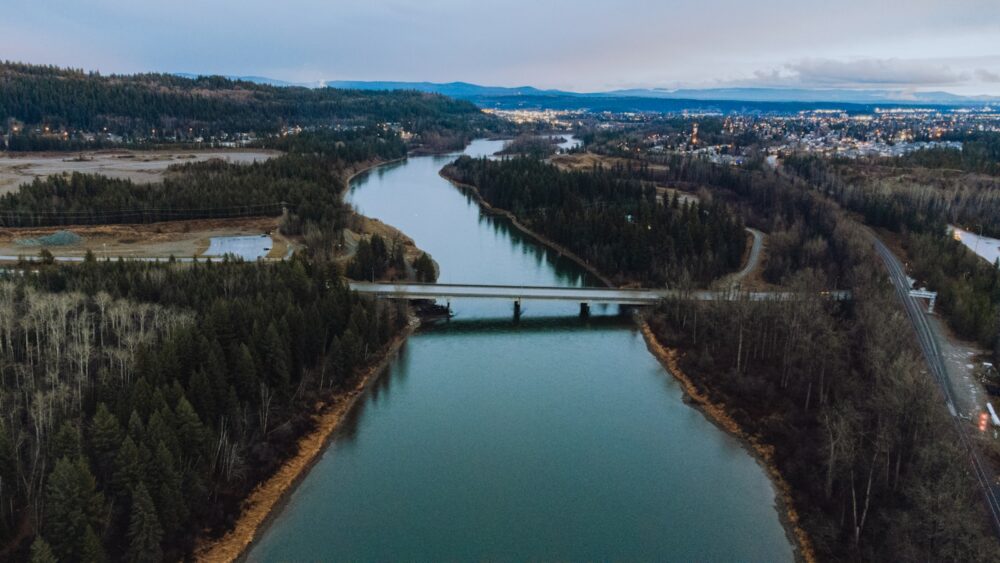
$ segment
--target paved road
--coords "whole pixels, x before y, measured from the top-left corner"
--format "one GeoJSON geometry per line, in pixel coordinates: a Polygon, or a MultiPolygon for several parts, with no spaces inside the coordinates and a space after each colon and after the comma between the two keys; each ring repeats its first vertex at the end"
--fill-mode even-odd
{"type": "MultiPolygon", "coordinates": [[[[592,303],[607,303],[627,305],[646,305],[655,304],[666,298],[685,297],[703,301],[745,299],[754,300],[783,300],[800,299],[807,296],[794,292],[756,292],[744,293],[728,291],[653,289],[586,288],[447,284],[358,282],[352,281],[349,286],[356,292],[392,298],[409,299],[482,298],[491,299],[568,301],[592,303]]],[[[851,298],[850,292],[834,291],[821,294],[822,298],[842,300],[851,298]]]]}
{"type": "Polygon", "coordinates": [[[897,258],[874,233],[870,233],[877,253],[887,267],[892,282],[898,295],[902,301],[916,333],[923,354],[932,375],[944,394],[946,402],[960,440],[967,452],[977,481],[987,502],[993,526],[1000,534],[1000,494],[992,481],[992,476],[968,435],[967,425],[959,417],[955,407],[955,394],[946,373],[946,368],[938,342],[938,337],[928,321],[922,308],[914,297],[909,296],[910,286],[903,267],[897,258]]]}

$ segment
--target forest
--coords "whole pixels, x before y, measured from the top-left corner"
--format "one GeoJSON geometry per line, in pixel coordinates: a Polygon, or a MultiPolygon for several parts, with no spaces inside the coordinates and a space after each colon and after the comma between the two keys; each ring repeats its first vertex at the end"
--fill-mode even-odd
{"type": "Polygon", "coordinates": [[[958,170],[994,175],[1000,175],[1000,133],[992,132],[978,132],[967,134],[951,134],[944,138],[962,142],[962,150],[938,148],[916,151],[899,158],[902,162],[909,166],[958,170]]]}
{"type": "Polygon", "coordinates": [[[749,435],[758,436],[773,452],[773,462],[790,485],[793,504],[820,560],[853,561],[989,561],[997,546],[983,514],[984,508],[937,388],[926,374],[907,319],[863,230],[817,192],[775,173],[714,167],[706,163],[684,163],[675,169],[679,176],[711,185],[721,197],[727,192],[744,203],[750,217],[772,217],[765,277],[816,298],[793,301],[667,302],[648,320],[660,343],[684,351],[679,364],[713,403],[721,404],[749,435]],[[852,289],[855,299],[848,303],[828,302],[818,295],[832,284],[852,289]]]}
{"type": "Polygon", "coordinates": [[[61,561],[152,560],[183,558],[204,528],[217,533],[232,523],[244,495],[295,449],[295,438],[310,428],[312,404],[346,385],[407,321],[405,311],[390,302],[364,300],[350,292],[333,266],[297,260],[265,265],[238,262],[198,263],[186,268],[135,262],[87,262],[78,267],[46,266],[36,275],[0,280],[0,402],[4,410],[0,428],[0,534],[5,544],[34,526],[33,554],[47,552],[61,561]]]}
{"type": "Polygon", "coordinates": [[[696,283],[703,284],[738,268],[744,251],[746,238],[742,223],[722,205],[681,203],[676,199],[658,202],[654,187],[637,179],[623,177],[624,171],[598,167],[591,171],[565,172],[537,158],[530,157],[495,160],[461,157],[443,172],[458,183],[474,186],[482,198],[492,206],[509,211],[530,229],[566,247],[619,283],[636,282],[658,286],[696,283]]]}
{"type": "Polygon", "coordinates": [[[914,165],[911,158],[894,162],[892,169],[878,163],[839,161],[831,163],[815,158],[791,157],[785,160],[785,166],[812,186],[833,198],[846,208],[864,215],[866,223],[899,234],[911,266],[911,275],[928,288],[939,293],[940,310],[961,337],[975,340],[1000,360],[1000,289],[1000,266],[982,261],[948,233],[948,223],[970,226],[977,232],[990,236],[1000,236],[1000,179],[989,176],[923,169],[914,165]]]}
{"type": "MultiPolygon", "coordinates": [[[[407,265],[403,245],[397,240],[388,242],[378,234],[373,234],[370,239],[362,239],[358,241],[357,248],[353,257],[348,263],[344,273],[348,277],[356,280],[409,279],[407,265]]],[[[421,253],[413,262],[412,267],[413,273],[412,278],[418,282],[436,282],[437,272],[433,260],[425,253],[421,253]]]]}
{"type": "Polygon", "coordinates": [[[363,131],[304,133],[277,141],[272,146],[289,151],[282,156],[246,165],[216,160],[172,166],[161,183],[145,184],[99,175],[75,173],[70,176],[52,176],[37,179],[14,192],[0,196],[0,226],[19,227],[83,224],[143,223],[172,220],[270,215],[277,216],[288,210],[283,229],[290,234],[300,234],[309,226],[322,225],[326,231],[338,231],[344,223],[340,194],[345,168],[360,163],[399,158],[406,155],[406,148],[398,135],[377,128],[363,131]]]}
{"type": "Polygon", "coordinates": [[[904,241],[904,246],[910,258],[911,274],[917,281],[918,286],[931,288],[938,293],[937,308],[948,319],[951,326],[960,337],[976,341],[993,352],[995,359],[1000,359],[1000,286],[1000,264],[990,264],[953,238],[924,233],[910,235],[904,241]]]}
{"type": "Polygon", "coordinates": [[[543,158],[553,155],[559,148],[559,143],[565,141],[565,137],[554,137],[547,135],[539,135],[528,133],[524,133],[507,142],[498,154],[507,155],[524,155],[539,158],[543,158]]]}
{"type": "Polygon", "coordinates": [[[787,169],[837,200],[844,207],[861,213],[868,224],[894,231],[933,232],[944,233],[948,223],[981,225],[985,233],[1000,233],[1000,213],[997,208],[999,180],[991,177],[949,173],[913,167],[887,166],[880,161],[827,160],[816,157],[792,155],[783,160],[783,164],[787,169]]]}
{"type": "MultiPolygon", "coordinates": [[[[791,486],[794,505],[821,561],[992,561],[997,548],[984,512],[985,507],[937,388],[927,375],[905,316],[872,260],[857,275],[871,275],[874,282],[854,289],[866,297],[854,307],[842,307],[816,299],[796,302],[667,303],[650,323],[662,343],[685,351],[681,364],[686,372],[745,429],[773,446],[775,464],[791,486]]],[[[803,272],[796,287],[816,290],[815,280],[803,272]]]]}
{"type": "Polygon", "coordinates": [[[737,167],[715,165],[704,159],[670,155],[662,160],[663,168],[653,169],[646,164],[628,168],[629,174],[667,184],[705,187],[713,199],[738,208],[745,222],[768,233],[768,258],[764,265],[764,280],[783,286],[800,270],[810,269],[820,275],[825,289],[847,289],[851,287],[852,264],[855,258],[842,244],[842,238],[833,236],[839,224],[835,218],[837,205],[820,197],[776,171],[750,167],[737,167]]]}
{"type": "MultiPolygon", "coordinates": [[[[0,64],[0,125],[12,120],[23,124],[10,147],[22,150],[52,150],[60,148],[42,130],[86,131],[93,133],[111,133],[138,139],[172,139],[182,141],[236,132],[277,133],[284,126],[361,126],[379,123],[398,123],[407,130],[419,134],[424,145],[451,148],[463,144],[479,129],[495,129],[501,125],[497,120],[483,113],[473,104],[439,95],[409,91],[367,91],[326,88],[276,87],[214,76],[189,78],[166,74],[108,75],[55,67],[5,62],[0,64]]],[[[78,150],[79,140],[66,144],[67,150],[78,150]]]]}
{"type": "MultiPolygon", "coordinates": [[[[57,112],[63,121],[45,115],[46,122],[95,127],[116,114],[129,127],[162,111],[221,116],[211,127],[227,127],[242,119],[269,126],[260,116],[284,104],[306,111],[298,96],[316,97],[315,118],[351,111],[372,124],[341,128],[324,127],[265,138],[263,146],[284,151],[284,155],[244,166],[218,160],[172,166],[159,183],[143,184],[97,175],[50,176],[0,197],[0,222],[5,226],[130,223],[254,215],[280,216],[283,232],[301,236],[308,250],[280,263],[198,262],[190,265],[97,261],[91,256],[75,267],[36,262],[29,277],[0,270],[0,473],[0,554],[0,560],[67,561],[154,561],[188,559],[197,540],[223,533],[231,527],[247,494],[296,451],[298,438],[312,429],[315,404],[335,402],[360,371],[370,366],[409,320],[404,304],[364,299],[350,292],[332,258],[343,229],[351,226],[351,212],[342,200],[345,178],[360,167],[406,156],[408,147],[395,128],[374,124],[382,119],[415,119],[431,133],[468,109],[439,97],[407,94],[353,95],[341,92],[288,92],[214,79],[188,80],[166,76],[106,77],[8,64],[0,74],[0,82],[22,84],[10,72],[27,75],[32,94],[17,102],[57,112]],[[200,99],[202,89],[247,89],[228,102],[228,94],[200,99]],[[231,109],[214,113],[216,104],[232,104],[231,109]],[[255,95],[266,101],[242,106],[255,95]]],[[[348,268],[407,268],[400,249],[374,236],[361,260],[355,259],[348,268]]],[[[418,279],[434,279],[434,262],[424,254],[411,267],[418,279]]],[[[475,118],[462,118],[461,127],[444,132],[459,140],[475,118]]]]}

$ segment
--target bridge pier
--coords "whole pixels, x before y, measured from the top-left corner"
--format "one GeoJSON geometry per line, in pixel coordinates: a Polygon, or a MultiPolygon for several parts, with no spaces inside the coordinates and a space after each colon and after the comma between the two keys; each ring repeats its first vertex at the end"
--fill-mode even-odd
{"type": "Polygon", "coordinates": [[[579,316],[582,318],[589,318],[590,314],[590,305],[586,302],[580,302],[580,309],[579,316]]]}
{"type": "Polygon", "coordinates": [[[521,314],[521,301],[522,300],[518,299],[514,301],[514,320],[519,321],[521,314]]]}

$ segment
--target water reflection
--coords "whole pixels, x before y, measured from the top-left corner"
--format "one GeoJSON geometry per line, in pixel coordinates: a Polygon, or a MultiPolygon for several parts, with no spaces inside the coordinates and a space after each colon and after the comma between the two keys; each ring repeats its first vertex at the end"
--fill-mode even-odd
{"type": "Polygon", "coordinates": [[[405,386],[410,367],[410,357],[408,353],[409,342],[404,342],[400,347],[396,356],[392,360],[392,368],[388,367],[366,388],[365,395],[357,400],[354,406],[347,414],[337,429],[331,437],[331,441],[339,443],[352,442],[357,438],[359,424],[364,418],[366,410],[370,404],[377,404],[383,401],[388,401],[393,387],[405,386]]]}

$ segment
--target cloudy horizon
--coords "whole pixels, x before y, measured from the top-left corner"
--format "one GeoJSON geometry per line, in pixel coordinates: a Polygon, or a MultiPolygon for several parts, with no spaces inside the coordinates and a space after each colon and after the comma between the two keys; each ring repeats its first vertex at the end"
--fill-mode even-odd
{"type": "Polygon", "coordinates": [[[965,0],[959,5],[939,1],[913,0],[904,9],[885,0],[846,0],[825,8],[789,0],[767,0],[752,5],[734,0],[650,2],[632,0],[610,3],[587,0],[472,2],[455,0],[381,1],[340,0],[333,6],[319,0],[289,0],[277,11],[272,4],[254,0],[236,1],[151,0],[138,3],[115,0],[29,2],[20,0],[0,0],[9,5],[0,28],[0,58],[39,64],[52,64],[109,73],[166,72],[258,76],[293,82],[344,80],[461,81],[500,86],[531,86],[579,91],[594,91],[627,88],[691,88],[750,87],[882,89],[901,91],[945,91],[966,95],[1000,95],[1000,1],[965,0]]]}

